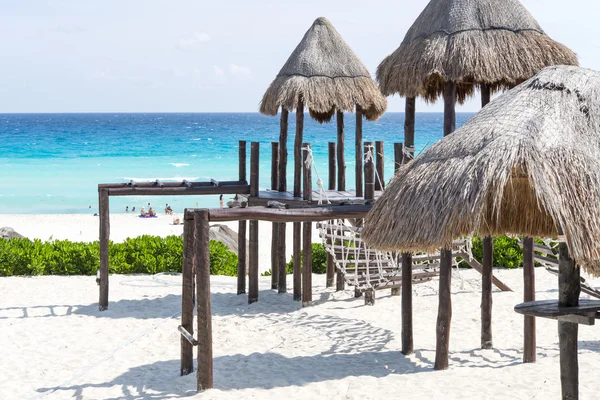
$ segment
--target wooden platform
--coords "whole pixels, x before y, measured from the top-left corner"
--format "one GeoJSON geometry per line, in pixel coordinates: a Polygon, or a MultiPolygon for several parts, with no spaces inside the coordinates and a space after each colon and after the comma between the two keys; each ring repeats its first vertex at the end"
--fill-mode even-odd
{"type": "MultiPolygon", "coordinates": [[[[260,191],[258,197],[248,197],[249,206],[265,206],[270,201],[276,201],[288,204],[317,204],[322,197],[323,203],[327,203],[327,199],[333,204],[339,204],[345,201],[356,201],[365,200],[361,197],[356,197],[356,190],[340,191],[329,190],[325,191],[325,195],[321,196],[320,192],[316,190],[312,190],[312,201],[307,201],[300,197],[294,197],[292,191],[281,192],[268,190],[266,191],[260,191]]],[[[381,195],[382,191],[375,191],[375,200],[381,195]]]]}
{"type": "Polygon", "coordinates": [[[600,301],[594,300],[580,299],[577,307],[559,307],[557,300],[548,300],[527,302],[516,305],[513,309],[518,313],[530,316],[554,319],[561,321],[590,325],[594,325],[595,320],[598,316],[598,312],[600,309],[600,301]]]}

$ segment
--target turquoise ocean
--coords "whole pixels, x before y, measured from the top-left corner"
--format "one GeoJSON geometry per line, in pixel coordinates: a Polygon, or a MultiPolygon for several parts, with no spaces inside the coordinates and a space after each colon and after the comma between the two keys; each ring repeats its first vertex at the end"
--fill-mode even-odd
{"type": "MultiPolygon", "coordinates": [[[[24,214],[41,213],[96,213],[98,200],[97,187],[98,183],[117,183],[160,179],[164,181],[238,180],[238,140],[260,141],[260,185],[262,190],[270,187],[271,142],[279,139],[279,118],[263,116],[257,113],[207,113],[181,114],[137,113],[133,114],[0,114],[0,213],[24,214]]],[[[110,212],[124,212],[126,206],[140,208],[150,202],[160,212],[168,202],[177,213],[187,207],[219,207],[218,196],[135,196],[110,198],[110,212]]],[[[385,180],[389,179],[393,172],[393,143],[403,141],[404,113],[386,113],[379,121],[363,123],[363,137],[365,141],[383,140],[385,144],[386,167],[385,180]]],[[[336,140],[336,123],[319,124],[306,115],[305,120],[304,141],[312,144],[316,167],[326,186],[327,172],[327,142],[336,140]]],[[[442,137],[443,113],[417,113],[415,138],[417,153],[442,137]]],[[[354,115],[346,114],[345,119],[347,179],[347,189],[354,187],[354,115]]],[[[295,130],[294,114],[290,114],[288,146],[289,155],[288,184],[291,190],[294,134],[295,130]]],[[[462,125],[472,114],[458,113],[457,126],[462,125]]]]}

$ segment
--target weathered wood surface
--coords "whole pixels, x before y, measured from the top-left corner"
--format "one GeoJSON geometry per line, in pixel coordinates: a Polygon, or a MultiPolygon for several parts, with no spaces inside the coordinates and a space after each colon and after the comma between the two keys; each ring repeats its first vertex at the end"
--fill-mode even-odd
{"type": "Polygon", "coordinates": [[[444,370],[448,368],[450,332],[452,313],[451,288],[452,260],[452,254],[451,250],[441,249],[440,270],[440,275],[438,295],[438,312],[436,330],[436,353],[434,365],[434,370],[444,370]]]}
{"type": "Polygon", "coordinates": [[[402,258],[401,262],[402,274],[401,310],[402,320],[401,336],[402,340],[402,353],[406,355],[412,354],[414,350],[413,337],[413,326],[412,303],[412,257],[410,253],[402,253],[402,258]]]}
{"type": "Polygon", "coordinates": [[[239,165],[239,180],[242,181],[247,181],[247,150],[246,141],[239,140],[239,145],[238,151],[239,165]]]}
{"type": "MultiPolygon", "coordinates": [[[[293,192],[264,191],[260,191],[257,197],[248,198],[250,206],[263,206],[267,205],[269,201],[277,201],[292,205],[301,205],[318,204],[321,194],[318,190],[312,189],[312,201],[307,201],[300,197],[294,197],[293,192]]],[[[332,204],[338,204],[350,202],[356,202],[362,200],[363,198],[357,196],[355,190],[338,191],[336,190],[324,190],[325,194],[322,199],[325,200],[325,195],[332,204]]],[[[382,192],[378,191],[375,191],[375,199],[379,198],[382,192]]]]}
{"type": "Polygon", "coordinates": [[[303,222],[303,249],[302,272],[302,303],[303,307],[312,305],[312,222],[303,222]]]}
{"type": "Polygon", "coordinates": [[[277,223],[279,231],[278,232],[279,239],[278,240],[278,251],[277,249],[278,259],[279,276],[278,285],[278,293],[287,293],[287,283],[286,260],[285,250],[286,248],[286,223],[277,223]]]}
{"type": "MultiPolygon", "coordinates": [[[[525,237],[523,240],[523,263],[524,285],[524,302],[530,302],[535,300],[535,280],[534,257],[534,240],[530,237],[525,237]]],[[[523,362],[527,363],[536,362],[536,323],[534,317],[525,315],[524,320],[524,343],[523,362]]]]}
{"type": "Polygon", "coordinates": [[[257,301],[259,292],[258,287],[259,274],[258,270],[259,266],[259,247],[258,243],[259,231],[259,227],[258,220],[254,219],[249,221],[249,274],[248,303],[251,304],[257,301]]]}
{"type": "MultiPolygon", "coordinates": [[[[198,342],[193,336],[190,332],[181,325],[178,325],[178,330],[181,334],[181,340],[186,342],[192,348],[198,345],[198,342]]],[[[181,375],[181,376],[186,375],[192,372],[193,370],[193,364],[191,369],[184,373],[182,370],[181,375]]],[[[193,352],[189,352],[192,356],[192,362],[193,360],[193,352]]],[[[182,360],[183,362],[183,357],[182,360]]]]}
{"type": "Polygon", "coordinates": [[[415,120],[416,100],[413,96],[412,98],[406,98],[405,103],[405,111],[404,134],[404,145],[409,153],[414,157],[414,142],[415,124],[415,120]]]}
{"type": "MultiPolygon", "coordinates": [[[[279,241],[279,228],[277,223],[272,223],[271,258],[271,289],[278,289],[279,273],[278,263],[279,261],[279,254],[278,252],[280,248],[279,241]]],[[[279,190],[279,176],[278,178],[279,170],[279,143],[275,142],[272,142],[271,177],[271,190],[279,190]]]]}
{"type": "Polygon", "coordinates": [[[293,301],[301,301],[302,297],[302,284],[301,261],[301,250],[302,228],[302,222],[294,222],[293,225],[293,301]]]}
{"type": "Polygon", "coordinates": [[[365,187],[364,196],[365,200],[375,200],[375,169],[373,157],[374,150],[372,142],[365,142],[364,145],[365,158],[364,163],[364,177],[365,187]]]}
{"type": "Polygon", "coordinates": [[[271,190],[278,190],[279,182],[278,176],[279,172],[279,142],[271,142],[271,190]]]}
{"type": "Polygon", "coordinates": [[[281,108],[280,127],[279,149],[278,180],[277,191],[283,192],[287,190],[287,168],[288,154],[287,147],[288,125],[288,110],[283,107],[281,108]]]}
{"type": "Polygon", "coordinates": [[[257,142],[252,142],[251,145],[250,175],[250,196],[258,196],[259,190],[259,160],[260,144],[257,142]]]}
{"type": "MultiPolygon", "coordinates": [[[[482,274],[483,272],[483,267],[476,259],[472,258],[467,254],[459,254],[459,256],[475,270],[482,274]]],[[[512,289],[505,284],[496,277],[492,275],[492,282],[496,287],[502,291],[512,291],[512,289]]]]}
{"type": "Polygon", "coordinates": [[[210,181],[192,182],[185,180],[174,182],[162,182],[158,183],[157,181],[149,182],[138,182],[132,181],[125,183],[114,183],[98,184],[98,189],[106,189],[113,190],[111,189],[143,188],[148,189],[155,188],[159,189],[188,188],[224,188],[234,186],[245,186],[249,184],[246,180],[228,181],[216,181],[212,178],[210,181]]]}
{"type": "MultiPolygon", "coordinates": [[[[195,278],[194,273],[195,245],[195,222],[192,220],[184,220],[184,227],[183,255],[182,272],[182,301],[181,326],[192,336],[194,331],[193,322],[194,316],[195,278]]],[[[180,348],[181,352],[180,359],[180,376],[187,375],[193,371],[193,344],[184,337],[180,338],[180,348]]]]}
{"type": "Polygon", "coordinates": [[[109,286],[109,246],[110,230],[109,207],[109,202],[108,189],[99,189],[99,234],[100,256],[100,271],[99,294],[99,311],[107,310],[108,306],[109,286]]]}
{"type": "Polygon", "coordinates": [[[335,191],[336,185],[336,142],[329,142],[328,145],[328,191],[335,191]]]}
{"type": "Polygon", "coordinates": [[[363,196],[363,164],[362,166],[363,160],[362,144],[363,138],[363,115],[361,106],[356,105],[356,114],[355,137],[355,182],[356,194],[359,198],[363,196]]]}
{"type": "Polygon", "coordinates": [[[246,239],[247,221],[245,220],[240,220],[238,223],[238,262],[237,285],[237,295],[241,294],[246,293],[246,276],[247,266],[246,262],[247,256],[247,243],[246,239]]]}
{"type": "Polygon", "coordinates": [[[311,147],[310,143],[302,143],[303,153],[302,163],[303,169],[303,181],[302,190],[303,200],[308,201],[312,201],[312,192],[313,194],[312,185],[312,165],[308,163],[310,155],[311,147]]]}
{"type": "Polygon", "coordinates": [[[593,300],[579,299],[579,306],[560,306],[558,300],[545,300],[520,303],[514,307],[515,312],[525,315],[567,321],[569,320],[588,325],[593,325],[596,314],[600,309],[600,300],[593,300]],[[579,316],[585,318],[576,318],[570,319],[561,317],[568,317],[571,316],[579,316]]]}
{"type": "Polygon", "coordinates": [[[375,305],[375,290],[371,289],[364,291],[364,297],[365,305],[369,305],[371,306],[375,305]]]}
{"type": "Polygon", "coordinates": [[[287,209],[276,209],[259,207],[220,209],[210,209],[210,222],[219,222],[243,220],[257,220],[273,222],[316,222],[334,219],[350,219],[363,218],[371,208],[371,205],[352,205],[344,206],[329,205],[324,207],[287,209]]]}
{"type": "Polygon", "coordinates": [[[346,167],[345,163],[344,148],[345,148],[344,141],[344,114],[340,111],[336,111],[337,133],[337,152],[338,188],[339,191],[343,191],[346,190],[345,173],[346,167]]]}
{"type": "Polygon", "coordinates": [[[381,191],[385,188],[384,165],[384,145],[383,141],[375,141],[375,149],[374,153],[375,161],[375,169],[376,173],[375,182],[375,191],[381,191]]]}
{"type": "Polygon", "coordinates": [[[195,262],[194,260],[196,284],[197,322],[198,341],[197,370],[197,389],[199,392],[213,387],[213,354],[212,331],[212,317],[210,283],[210,265],[209,232],[208,210],[199,210],[194,213],[194,218],[196,237],[195,262]]]}
{"type": "Polygon", "coordinates": [[[301,197],[302,152],[303,135],[304,117],[304,104],[300,100],[297,105],[296,118],[296,131],[294,147],[294,180],[293,197],[301,197]]]}
{"type": "Polygon", "coordinates": [[[493,349],[492,330],[492,307],[493,303],[492,294],[493,264],[493,241],[492,237],[488,236],[483,238],[483,251],[482,280],[481,316],[481,349],[493,349]]]}

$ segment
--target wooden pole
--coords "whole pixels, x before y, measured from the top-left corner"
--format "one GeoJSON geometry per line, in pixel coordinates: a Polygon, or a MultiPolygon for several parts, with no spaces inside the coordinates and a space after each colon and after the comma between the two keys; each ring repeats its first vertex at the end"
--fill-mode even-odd
{"type": "Polygon", "coordinates": [[[490,101],[491,97],[490,86],[485,84],[484,84],[480,86],[481,94],[481,106],[482,108],[486,106],[490,101]]]}
{"type": "Polygon", "coordinates": [[[304,107],[303,102],[299,101],[297,106],[296,117],[296,132],[294,148],[294,197],[301,197],[301,185],[302,163],[302,149],[303,135],[304,113],[304,107]]]}
{"type": "MultiPolygon", "coordinates": [[[[278,268],[279,256],[278,252],[279,248],[279,228],[278,223],[272,223],[271,257],[271,289],[278,289],[279,273],[279,266],[278,268]]],[[[279,167],[279,142],[272,142],[271,180],[271,190],[278,190],[279,181],[278,177],[279,167]]]]}
{"type": "Polygon", "coordinates": [[[400,165],[404,163],[403,148],[403,143],[394,143],[394,163],[395,161],[394,168],[394,173],[399,169],[400,165]]]}
{"type": "Polygon", "coordinates": [[[278,181],[278,185],[277,190],[284,193],[287,189],[287,162],[288,154],[287,147],[288,125],[288,110],[281,106],[280,130],[279,147],[278,181]]]}
{"type": "Polygon", "coordinates": [[[239,143],[239,180],[242,181],[246,181],[247,179],[247,152],[246,141],[240,140],[239,143]]]}
{"type": "Polygon", "coordinates": [[[481,312],[481,349],[493,349],[492,332],[492,282],[493,272],[492,267],[493,263],[492,259],[493,255],[493,242],[492,237],[488,236],[483,239],[483,254],[482,277],[482,289],[481,312]]]}
{"type": "Polygon", "coordinates": [[[344,277],[341,271],[339,270],[340,269],[336,270],[336,291],[341,291],[345,290],[345,282],[344,277]]]}
{"type": "Polygon", "coordinates": [[[259,223],[256,219],[249,222],[249,286],[248,303],[251,304],[258,301],[258,283],[259,275],[258,271],[259,259],[258,245],[259,223]]]}
{"type": "Polygon", "coordinates": [[[377,176],[375,178],[375,190],[379,191],[383,190],[385,186],[384,171],[384,145],[383,141],[375,141],[375,155],[377,176]]]}
{"type": "Polygon", "coordinates": [[[401,303],[402,325],[401,335],[402,339],[402,353],[406,355],[412,354],[414,350],[413,337],[412,299],[412,253],[402,253],[402,278],[401,303]]]}
{"type": "Polygon", "coordinates": [[[337,154],[338,176],[338,191],[346,191],[345,184],[345,171],[346,169],[344,153],[344,116],[343,112],[338,110],[336,113],[337,131],[337,154]]]}
{"type": "MultiPolygon", "coordinates": [[[[303,222],[303,249],[302,272],[302,303],[303,307],[312,305],[312,222],[303,222]]],[[[307,163],[311,146],[310,143],[303,143],[302,147],[309,150],[304,150],[303,157],[303,200],[312,201],[312,170],[311,165],[307,163]]]]}
{"type": "Polygon", "coordinates": [[[372,142],[364,142],[364,150],[365,158],[364,162],[365,186],[364,196],[365,200],[374,200],[375,181],[375,177],[373,161],[373,151],[374,151],[372,142]]]}
{"type": "Polygon", "coordinates": [[[103,311],[108,309],[109,281],[109,245],[110,229],[109,206],[109,198],[107,189],[99,189],[99,224],[100,258],[100,275],[99,298],[99,311],[103,311]]]}
{"type": "Polygon", "coordinates": [[[294,222],[293,225],[293,301],[302,301],[302,283],[301,250],[302,228],[302,222],[294,222]]]}
{"type": "Polygon", "coordinates": [[[362,132],[363,128],[363,115],[361,105],[360,107],[357,103],[356,108],[356,126],[355,149],[355,179],[356,197],[363,197],[363,164],[363,157],[362,146],[363,136],[362,132]]]}
{"type": "Polygon", "coordinates": [[[404,135],[404,145],[406,149],[411,155],[414,159],[414,144],[415,122],[415,116],[416,102],[414,97],[412,98],[406,98],[405,103],[405,112],[404,135]]]}
{"type": "MultiPolygon", "coordinates": [[[[579,370],[578,363],[578,324],[569,322],[559,321],[558,325],[560,356],[560,365],[562,398],[565,400],[577,400],[579,397],[578,382],[579,384],[578,374],[579,370]]],[[[579,297],[581,289],[580,284],[580,268],[570,256],[568,247],[565,242],[559,242],[559,307],[575,307],[579,305],[579,297]]]]}
{"type": "MultiPolygon", "coordinates": [[[[246,237],[246,232],[247,224],[246,220],[238,220],[238,264],[237,287],[237,295],[246,293],[246,272],[247,268],[246,261],[247,248],[246,237]]],[[[246,141],[239,141],[239,180],[243,181],[247,180],[246,170],[247,172],[247,161],[246,156],[247,152],[246,147],[246,141]]]]}
{"type": "MultiPolygon", "coordinates": [[[[334,285],[335,275],[335,265],[334,260],[332,256],[328,251],[327,253],[327,259],[326,280],[326,287],[328,288],[333,286],[334,285]]],[[[332,239],[328,239],[329,244],[333,245],[332,239]]],[[[328,222],[329,223],[333,224],[333,220],[328,222]]]]}
{"type": "Polygon", "coordinates": [[[259,156],[260,146],[259,142],[252,142],[251,145],[250,175],[250,196],[257,197],[259,193],[259,156]]]}
{"type": "Polygon", "coordinates": [[[277,248],[279,274],[278,275],[278,293],[287,293],[287,280],[286,263],[285,254],[286,232],[286,223],[277,223],[278,229],[278,250],[277,248]]]}
{"type": "MultiPolygon", "coordinates": [[[[534,239],[530,237],[524,237],[523,242],[523,263],[524,285],[524,302],[535,301],[535,282],[534,259],[534,239]]],[[[523,362],[527,363],[536,362],[536,324],[535,317],[531,316],[524,316],[524,345],[523,362]]]]}
{"type": "Polygon", "coordinates": [[[329,170],[328,179],[328,190],[335,190],[336,186],[336,142],[329,142],[328,145],[329,170]]]}
{"type": "Polygon", "coordinates": [[[200,210],[195,212],[194,219],[196,238],[195,261],[196,288],[197,314],[198,347],[197,366],[197,391],[200,392],[213,387],[213,356],[212,333],[212,318],[210,284],[210,258],[209,235],[209,217],[208,210],[200,210]]]}
{"type": "MultiPolygon", "coordinates": [[[[436,337],[436,355],[434,369],[439,370],[443,370],[448,368],[448,361],[451,319],[452,315],[451,294],[451,281],[452,253],[451,249],[442,249],[440,256],[440,265],[439,298],[436,337]]],[[[455,129],[455,124],[456,116],[455,112],[456,96],[456,85],[452,82],[446,82],[444,85],[444,136],[451,134],[455,129]]]]}
{"type": "MultiPolygon", "coordinates": [[[[194,304],[195,274],[194,268],[195,252],[195,222],[189,219],[184,221],[183,261],[182,270],[182,302],[181,325],[186,331],[193,335],[194,304]]],[[[185,337],[181,336],[180,341],[181,352],[180,369],[180,376],[190,374],[193,370],[193,346],[185,337]]]]}

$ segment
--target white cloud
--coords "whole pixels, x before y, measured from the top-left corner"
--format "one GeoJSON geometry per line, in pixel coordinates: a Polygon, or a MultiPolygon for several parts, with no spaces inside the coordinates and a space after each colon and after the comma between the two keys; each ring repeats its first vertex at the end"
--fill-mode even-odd
{"type": "Polygon", "coordinates": [[[213,65],[213,70],[215,75],[219,77],[224,77],[225,75],[225,71],[223,69],[216,65],[213,65]]]}
{"type": "Polygon", "coordinates": [[[205,32],[196,32],[191,35],[180,39],[178,45],[179,49],[190,50],[197,49],[201,48],[202,44],[206,43],[211,41],[211,37],[205,32]]]}
{"type": "Polygon", "coordinates": [[[252,75],[250,69],[246,67],[242,66],[239,66],[235,64],[230,64],[229,66],[229,70],[231,74],[232,75],[239,78],[246,79],[252,79],[252,75]]]}

